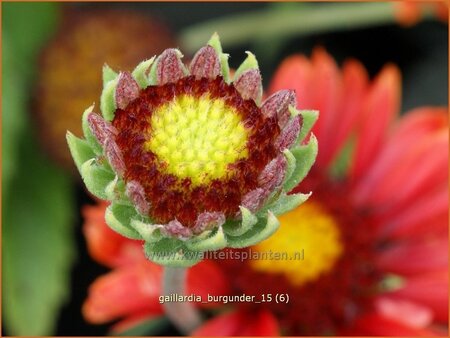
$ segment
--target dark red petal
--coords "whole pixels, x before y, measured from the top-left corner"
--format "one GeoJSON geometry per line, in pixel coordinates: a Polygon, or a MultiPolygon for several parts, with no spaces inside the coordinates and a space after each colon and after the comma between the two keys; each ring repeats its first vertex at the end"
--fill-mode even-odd
{"type": "Polygon", "coordinates": [[[263,189],[264,191],[271,192],[278,188],[281,184],[284,178],[286,170],[287,165],[287,161],[284,155],[282,153],[266,165],[266,166],[259,176],[258,181],[259,187],[263,189]]]}
{"type": "Polygon", "coordinates": [[[275,147],[281,151],[289,148],[293,145],[297,138],[299,134],[301,127],[301,122],[302,118],[299,114],[292,119],[288,123],[283,129],[275,142],[275,147]]]}
{"type": "Polygon", "coordinates": [[[219,58],[214,48],[208,45],[200,49],[195,55],[190,65],[190,73],[198,79],[203,77],[213,79],[220,75],[220,70],[221,66],[220,63],[219,58]]]}
{"type": "Polygon", "coordinates": [[[135,206],[138,211],[141,215],[148,215],[148,214],[150,207],[150,203],[146,200],[144,188],[136,181],[134,180],[129,182],[128,182],[126,186],[126,193],[127,195],[135,206]]]}
{"type": "Polygon", "coordinates": [[[199,214],[197,218],[196,222],[192,230],[194,233],[198,234],[204,231],[205,230],[215,228],[225,223],[225,215],[221,212],[204,212],[200,214],[199,214]]]}
{"type": "Polygon", "coordinates": [[[166,49],[160,56],[157,62],[157,76],[158,84],[161,85],[168,83],[173,83],[184,77],[183,64],[180,59],[177,49],[166,49]]]}
{"type": "Polygon", "coordinates": [[[261,108],[263,115],[267,117],[271,117],[276,115],[278,117],[278,121],[280,128],[283,128],[287,123],[289,121],[290,115],[288,108],[291,105],[296,107],[296,96],[294,91],[290,90],[281,90],[269,96],[264,102],[261,108]]]}
{"type": "Polygon", "coordinates": [[[104,148],[105,154],[111,166],[119,176],[123,176],[125,170],[125,166],[122,155],[121,151],[117,144],[112,138],[108,138],[105,142],[104,148]]]}
{"type": "Polygon", "coordinates": [[[104,146],[106,139],[117,135],[117,130],[113,127],[111,123],[105,120],[98,114],[93,112],[88,115],[87,119],[89,127],[91,131],[101,145],[104,146]]]}
{"type": "Polygon", "coordinates": [[[162,226],[161,231],[163,233],[168,236],[173,237],[175,237],[182,240],[190,238],[192,235],[192,233],[190,229],[182,225],[179,221],[175,219],[166,224],[162,226]]]}
{"type": "Polygon", "coordinates": [[[129,72],[121,72],[118,81],[115,93],[115,99],[117,108],[121,109],[125,109],[129,103],[135,99],[139,96],[139,86],[132,76],[129,72]]]}
{"type": "Polygon", "coordinates": [[[264,189],[260,188],[255,188],[257,189],[251,191],[245,195],[244,196],[242,200],[241,205],[245,207],[251,211],[252,212],[254,212],[258,210],[267,196],[267,192],[264,189]]]}
{"type": "Polygon", "coordinates": [[[241,74],[238,79],[234,80],[234,86],[239,92],[244,99],[251,99],[255,101],[259,99],[261,95],[262,91],[262,81],[260,73],[258,69],[249,69],[241,74]]]}

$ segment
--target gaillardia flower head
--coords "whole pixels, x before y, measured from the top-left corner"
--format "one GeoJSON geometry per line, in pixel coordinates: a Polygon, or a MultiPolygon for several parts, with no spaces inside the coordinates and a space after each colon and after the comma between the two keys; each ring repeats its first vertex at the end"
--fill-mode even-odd
{"type": "Polygon", "coordinates": [[[279,223],[276,216],[297,206],[308,198],[308,194],[286,194],[304,178],[314,161],[317,153],[317,142],[312,134],[308,143],[303,142],[317,117],[317,111],[297,111],[294,91],[282,90],[269,97],[261,105],[262,91],[261,77],[255,57],[251,53],[237,70],[232,81],[229,74],[227,55],[222,52],[218,36],[214,35],[206,46],[198,51],[187,68],[182,62],[180,50],[167,49],[160,56],[141,62],[132,73],[124,72],[116,73],[106,65],[104,69],[104,89],[100,100],[102,115],[95,113],[92,106],[83,115],[84,140],[77,138],[69,132],[67,138],[72,155],[89,191],[98,197],[112,202],[106,212],[105,218],[109,226],[124,236],[145,241],[145,250],[148,258],[163,265],[186,266],[194,264],[201,258],[200,252],[228,247],[244,247],[255,244],[268,237],[277,230],[279,223]]]}

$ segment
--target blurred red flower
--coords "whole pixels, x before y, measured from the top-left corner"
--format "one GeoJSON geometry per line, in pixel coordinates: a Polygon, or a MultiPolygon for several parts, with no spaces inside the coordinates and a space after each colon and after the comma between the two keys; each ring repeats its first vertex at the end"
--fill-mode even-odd
{"type": "Polygon", "coordinates": [[[397,21],[400,25],[407,26],[411,26],[417,24],[422,18],[426,13],[430,13],[440,20],[444,22],[448,22],[448,1],[442,0],[434,0],[418,1],[399,1],[394,3],[396,9],[396,13],[395,13],[397,21]]]}
{"type": "MultiPolygon", "coordinates": [[[[275,252],[293,254],[303,249],[304,257],[300,260],[229,260],[219,262],[205,261],[189,270],[188,293],[221,295],[230,294],[266,295],[289,294],[289,303],[234,303],[231,311],[212,318],[196,331],[194,335],[226,336],[230,335],[331,335],[423,335],[446,334],[448,318],[448,189],[448,118],[446,108],[423,107],[397,118],[400,102],[400,73],[394,65],[387,65],[374,80],[370,81],[363,66],[355,60],[346,61],[341,71],[332,58],[322,49],[316,49],[310,61],[302,56],[292,56],[284,61],[274,76],[270,90],[274,92],[281,88],[294,88],[298,96],[299,108],[320,110],[320,117],[313,130],[319,141],[319,155],[309,177],[296,189],[314,191],[308,202],[280,218],[281,226],[276,235],[249,249],[255,252],[275,252]]],[[[162,314],[159,303],[161,268],[147,261],[135,248],[141,244],[117,236],[103,223],[104,205],[86,208],[85,232],[92,257],[115,270],[93,282],[84,309],[87,320],[98,323],[125,317],[125,321],[162,314]]]]}

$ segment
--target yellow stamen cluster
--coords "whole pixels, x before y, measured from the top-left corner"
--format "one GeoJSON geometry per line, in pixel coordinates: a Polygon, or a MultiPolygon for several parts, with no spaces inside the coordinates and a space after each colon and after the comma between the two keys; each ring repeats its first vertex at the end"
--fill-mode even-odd
{"type": "Polygon", "coordinates": [[[279,229],[275,235],[255,246],[253,251],[278,253],[278,257],[287,258],[282,260],[252,260],[250,264],[255,270],[268,273],[283,274],[295,285],[301,285],[319,278],[323,274],[331,270],[343,251],[338,225],[333,217],[319,205],[313,202],[306,203],[279,218],[281,224],[279,229]]]}
{"type": "Polygon", "coordinates": [[[240,115],[231,107],[227,105],[223,99],[206,96],[196,97],[189,95],[180,95],[170,102],[159,107],[153,112],[150,122],[149,137],[144,146],[146,151],[152,151],[163,165],[166,172],[174,175],[181,179],[190,178],[193,186],[207,184],[212,180],[226,177],[228,165],[240,159],[244,159],[249,155],[246,146],[248,132],[242,122],[240,115]]]}

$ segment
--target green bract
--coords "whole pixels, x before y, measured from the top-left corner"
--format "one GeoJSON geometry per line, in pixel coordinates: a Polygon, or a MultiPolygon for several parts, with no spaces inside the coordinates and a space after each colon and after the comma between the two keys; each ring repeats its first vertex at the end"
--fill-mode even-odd
{"type": "Polygon", "coordinates": [[[279,227],[277,216],[296,207],[307,199],[311,194],[287,194],[302,181],[314,163],[317,153],[317,141],[312,133],[307,142],[305,140],[318,116],[317,111],[300,111],[296,109],[295,92],[288,90],[277,92],[261,103],[262,95],[261,78],[255,56],[250,52],[231,80],[229,73],[228,55],[223,53],[218,36],[214,35],[206,46],[199,50],[188,68],[181,61],[182,53],[174,48],[139,64],[132,73],[124,72],[117,73],[105,64],[103,71],[104,89],[100,100],[101,116],[91,106],[84,112],[82,120],[84,140],[68,132],[67,139],[73,158],[88,190],[97,197],[111,202],[105,213],[105,221],[113,230],[126,237],[145,241],[144,250],[149,259],[162,265],[175,266],[190,266],[201,260],[205,251],[218,250],[228,247],[241,248],[253,245],[273,235],[279,227]],[[229,131],[223,123],[232,123],[244,131],[223,135],[214,129],[229,131]],[[240,202],[230,206],[227,196],[239,197],[240,202]],[[202,121],[208,121],[208,130],[200,130],[202,121]],[[169,130],[158,130],[158,127],[176,130],[172,137],[169,130]],[[162,143],[151,142],[152,137],[163,139],[162,143]],[[210,155],[206,156],[202,147],[207,147],[210,155]],[[239,168],[236,163],[245,169],[246,176],[239,168]],[[168,149],[155,148],[155,144],[168,149]],[[167,118],[169,122],[157,120],[167,118]],[[189,148],[184,147],[189,140],[189,148]],[[229,149],[231,143],[235,148],[229,149]]]}

